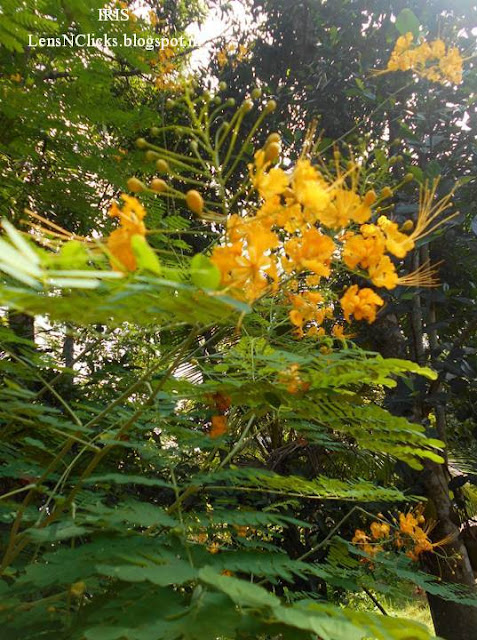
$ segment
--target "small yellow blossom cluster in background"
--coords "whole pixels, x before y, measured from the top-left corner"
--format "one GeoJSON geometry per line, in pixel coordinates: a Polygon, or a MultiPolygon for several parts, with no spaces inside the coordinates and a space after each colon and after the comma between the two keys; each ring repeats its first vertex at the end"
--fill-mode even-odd
{"type": "Polygon", "coordinates": [[[279,374],[278,380],[280,384],[286,385],[287,391],[292,394],[295,394],[306,391],[310,388],[310,383],[303,380],[300,374],[300,368],[298,364],[294,363],[289,367],[281,372],[279,374]]]}
{"type": "Polygon", "coordinates": [[[317,291],[306,290],[300,293],[290,295],[290,300],[293,307],[289,314],[290,321],[296,328],[295,332],[298,337],[304,337],[304,328],[306,324],[308,327],[306,335],[319,337],[325,334],[322,324],[325,319],[333,317],[333,307],[324,305],[324,299],[321,293],[317,291]]]}
{"type": "Polygon", "coordinates": [[[382,520],[372,522],[368,533],[360,529],[356,529],[352,542],[370,556],[373,557],[380,552],[393,549],[405,551],[406,556],[415,562],[423,552],[431,552],[435,549],[443,546],[452,541],[452,537],[447,537],[437,542],[430,542],[429,535],[433,525],[426,523],[421,506],[412,511],[398,514],[398,520],[394,519],[391,524],[385,521],[381,513],[377,515],[382,520]]]}
{"type": "Polygon", "coordinates": [[[177,62],[175,59],[177,56],[177,52],[170,46],[159,50],[158,57],[150,62],[152,68],[154,68],[157,74],[154,82],[156,89],[175,91],[181,84],[179,79],[175,77],[175,73],[177,70],[177,62]]]}
{"type": "Polygon", "coordinates": [[[238,64],[244,60],[249,50],[247,46],[243,44],[236,45],[234,44],[229,44],[218,51],[216,58],[219,69],[222,70],[229,63],[232,69],[234,69],[238,66],[238,64]]]}
{"type": "MultiPolygon", "coordinates": [[[[398,276],[395,262],[402,259],[414,248],[416,241],[431,232],[443,222],[435,220],[449,205],[450,195],[434,204],[437,184],[422,190],[417,223],[409,226],[406,234],[381,211],[379,205],[394,192],[387,186],[379,196],[371,189],[363,188],[362,167],[350,160],[343,169],[339,152],[335,152],[335,167],[331,170],[319,158],[317,167],[305,153],[291,169],[285,170],[278,166],[280,137],[274,132],[268,138],[264,147],[256,152],[253,164],[249,165],[251,185],[258,195],[258,207],[250,207],[241,215],[234,213],[227,218],[224,243],[214,248],[211,259],[221,272],[221,285],[236,297],[252,302],[269,293],[285,292],[291,307],[289,318],[297,337],[324,335],[323,321],[333,318],[335,307],[331,292],[324,296],[323,281],[329,279],[334,269],[344,267],[368,280],[376,287],[390,290],[399,285],[414,286],[435,286],[434,270],[427,265],[411,275],[398,276]]],[[[384,301],[373,289],[352,284],[340,299],[344,319],[349,323],[352,318],[372,323],[384,301]]]]}
{"type": "Polygon", "coordinates": [[[421,38],[418,44],[414,42],[413,33],[409,32],[399,37],[387,65],[387,69],[382,73],[411,70],[418,75],[431,81],[443,84],[449,83],[456,85],[462,83],[463,59],[457,47],[447,47],[443,40],[437,39],[429,42],[421,38]]]}

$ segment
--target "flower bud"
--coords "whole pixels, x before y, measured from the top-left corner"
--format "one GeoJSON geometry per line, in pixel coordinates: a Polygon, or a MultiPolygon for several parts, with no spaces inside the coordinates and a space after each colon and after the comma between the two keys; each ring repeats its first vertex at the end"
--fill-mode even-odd
{"type": "Polygon", "coordinates": [[[235,106],[236,102],[234,98],[228,98],[226,105],[231,107],[235,106]]]}
{"type": "Polygon", "coordinates": [[[281,145],[277,142],[272,142],[266,146],[265,151],[265,160],[268,162],[273,162],[278,159],[281,149],[281,145]]]}
{"type": "Polygon", "coordinates": [[[410,182],[414,180],[414,175],[411,173],[407,173],[404,178],[404,182],[410,182]]]}
{"type": "Polygon", "coordinates": [[[392,189],[389,187],[387,186],[383,188],[381,192],[381,196],[384,198],[388,198],[392,197],[393,193],[392,189]]]}
{"type": "Polygon", "coordinates": [[[400,230],[403,232],[408,232],[412,231],[414,227],[414,223],[413,220],[409,219],[407,219],[402,225],[400,230]]]}
{"type": "Polygon", "coordinates": [[[167,110],[171,110],[174,107],[175,103],[171,98],[168,98],[165,103],[165,107],[167,110]]]}
{"type": "Polygon", "coordinates": [[[248,99],[242,103],[241,107],[245,113],[247,113],[253,109],[254,104],[252,100],[248,99]]]}
{"type": "Polygon", "coordinates": [[[128,178],[127,185],[128,190],[134,193],[138,193],[144,190],[145,189],[145,185],[137,178],[133,177],[129,179],[128,178]]]}
{"type": "Polygon", "coordinates": [[[190,143],[190,147],[192,151],[196,153],[198,150],[198,144],[196,140],[192,140],[190,143]]]}
{"type": "Polygon", "coordinates": [[[273,132],[275,133],[271,133],[267,138],[265,144],[265,146],[271,143],[275,143],[273,142],[279,143],[281,142],[281,138],[280,134],[273,132]]]}
{"type": "Polygon", "coordinates": [[[226,91],[228,87],[227,88],[227,83],[225,81],[221,81],[218,86],[220,91],[226,91]]]}
{"type": "Polygon", "coordinates": [[[135,142],[137,148],[142,149],[146,148],[147,146],[147,141],[143,138],[137,138],[135,142]]]}
{"type": "Polygon", "coordinates": [[[162,173],[167,173],[170,169],[169,165],[167,161],[161,158],[157,160],[156,165],[157,170],[162,173]]]}
{"type": "Polygon", "coordinates": [[[265,106],[265,112],[268,113],[275,111],[277,104],[275,100],[269,100],[265,106]]]}
{"type": "Polygon", "coordinates": [[[70,587],[70,592],[72,596],[76,597],[80,597],[85,593],[86,589],[86,585],[84,581],[74,582],[70,587]]]}
{"type": "Polygon", "coordinates": [[[221,104],[222,100],[221,101],[220,95],[219,97],[218,95],[214,97],[213,102],[217,105],[221,104]]]}
{"type": "Polygon", "coordinates": [[[377,198],[376,194],[374,190],[370,190],[365,194],[364,199],[364,203],[365,205],[370,206],[375,202],[377,198]]]}
{"type": "Polygon", "coordinates": [[[259,87],[255,87],[251,92],[251,98],[256,100],[260,98],[262,95],[262,91],[259,87]]]}
{"type": "Polygon", "coordinates": [[[204,202],[202,197],[200,193],[196,190],[189,190],[186,195],[186,203],[189,209],[194,213],[201,216],[204,206],[204,202]]]}
{"type": "Polygon", "coordinates": [[[156,192],[160,193],[166,191],[168,187],[167,183],[163,180],[159,178],[156,178],[151,181],[150,185],[150,189],[156,192]]]}
{"type": "Polygon", "coordinates": [[[160,157],[158,153],[154,151],[150,150],[148,150],[147,152],[146,150],[145,157],[146,161],[151,162],[155,161],[156,160],[160,157]]]}
{"type": "Polygon", "coordinates": [[[161,130],[157,127],[152,127],[150,130],[150,132],[151,136],[155,137],[159,135],[160,131],[161,130]]]}

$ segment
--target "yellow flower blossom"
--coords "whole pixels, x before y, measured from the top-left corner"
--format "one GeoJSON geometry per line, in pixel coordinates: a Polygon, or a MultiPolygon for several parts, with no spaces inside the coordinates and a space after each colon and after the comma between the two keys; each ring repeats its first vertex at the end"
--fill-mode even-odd
{"type": "Polygon", "coordinates": [[[388,537],[390,533],[390,525],[386,523],[378,522],[373,522],[370,526],[371,535],[373,539],[377,540],[388,537]]]}
{"type": "Polygon", "coordinates": [[[140,235],[145,236],[146,230],[143,219],[146,214],[145,210],[137,199],[126,194],[122,194],[121,197],[124,202],[122,211],[115,202],[111,207],[109,213],[110,216],[119,218],[120,223],[120,227],[112,232],[107,239],[107,247],[113,257],[111,261],[113,269],[120,270],[134,271],[137,266],[136,259],[131,247],[131,240],[134,235],[140,235]]]}
{"type": "Polygon", "coordinates": [[[331,200],[330,190],[324,179],[316,168],[312,166],[310,160],[302,158],[297,161],[292,177],[292,183],[293,193],[296,199],[306,210],[311,216],[316,216],[328,206],[331,200]]]}
{"type": "Polygon", "coordinates": [[[340,300],[346,321],[350,322],[350,316],[353,315],[356,320],[366,320],[370,323],[374,322],[376,318],[377,308],[385,303],[372,289],[368,288],[359,289],[357,285],[351,285],[340,300]]]}
{"type": "Polygon", "coordinates": [[[332,191],[333,197],[331,203],[319,215],[319,219],[325,226],[336,229],[346,227],[351,221],[361,224],[367,222],[370,218],[372,214],[371,206],[375,199],[374,192],[370,192],[363,198],[353,190],[349,190],[342,188],[338,188],[332,191]]]}
{"type": "Polygon", "coordinates": [[[387,69],[376,73],[382,73],[411,70],[415,73],[432,81],[443,84],[450,83],[456,85],[462,82],[463,59],[459,51],[455,46],[447,48],[445,43],[440,38],[428,43],[425,39],[421,39],[419,43],[414,43],[413,33],[408,33],[397,39],[386,68],[387,69]]]}
{"type": "Polygon", "coordinates": [[[265,161],[265,151],[262,149],[256,152],[254,164],[249,166],[252,184],[262,198],[266,200],[276,195],[282,194],[288,185],[289,178],[283,170],[277,167],[272,168],[267,172],[270,163],[265,161]]]}
{"type": "Polygon", "coordinates": [[[334,241],[313,227],[303,233],[301,237],[295,237],[285,243],[284,248],[288,258],[283,261],[284,267],[288,272],[292,269],[299,270],[306,269],[311,271],[320,276],[328,277],[330,274],[330,260],[335,248],[334,241]]]}
{"type": "Polygon", "coordinates": [[[385,250],[385,238],[381,230],[373,225],[363,225],[361,228],[361,234],[350,234],[345,240],[343,247],[343,260],[350,269],[354,269],[358,266],[367,269],[378,264],[382,258],[385,250]],[[366,228],[374,228],[376,233],[370,233],[366,228]]]}
{"type": "Polygon", "coordinates": [[[300,375],[299,370],[299,365],[295,363],[280,373],[278,378],[280,383],[286,385],[287,391],[291,394],[295,394],[309,389],[310,385],[309,383],[303,381],[300,375]]]}
{"type": "Polygon", "coordinates": [[[404,258],[410,250],[411,251],[415,245],[413,238],[399,231],[397,223],[393,222],[383,215],[379,217],[377,223],[384,233],[386,237],[386,248],[390,253],[399,258],[404,258]]]}
{"type": "Polygon", "coordinates": [[[375,286],[387,288],[389,290],[394,289],[399,283],[399,278],[394,265],[389,256],[384,255],[377,264],[370,265],[368,272],[370,280],[375,286]]]}

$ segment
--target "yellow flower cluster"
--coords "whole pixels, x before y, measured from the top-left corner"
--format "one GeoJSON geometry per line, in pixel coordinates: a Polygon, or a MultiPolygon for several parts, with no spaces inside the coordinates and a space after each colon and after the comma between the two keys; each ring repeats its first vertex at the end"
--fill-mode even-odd
{"type": "Polygon", "coordinates": [[[181,85],[180,79],[175,77],[175,73],[177,70],[177,55],[175,49],[169,46],[170,47],[165,47],[159,51],[158,56],[156,60],[151,61],[151,66],[155,67],[155,70],[157,74],[154,82],[156,89],[163,90],[169,90],[173,91],[181,85]]]}
{"type": "Polygon", "coordinates": [[[443,40],[439,39],[428,42],[422,38],[418,44],[413,43],[414,35],[410,32],[399,37],[387,65],[386,72],[403,71],[411,70],[417,74],[431,81],[444,84],[449,83],[456,85],[462,83],[463,59],[457,47],[447,47],[443,40]]]}
{"type": "Polygon", "coordinates": [[[359,289],[357,284],[349,287],[340,301],[344,314],[345,319],[348,323],[352,314],[356,320],[366,320],[370,323],[374,322],[376,318],[377,307],[384,305],[384,301],[370,288],[365,288],[359,289]]]}
{"type": "Polygon", "coordinates": [[[307,391],[310,387],[310,383],[303,380],[300,374],[300,368],[298,364],[295,363],[280,373],[278,379],[279,383],[286,385],[286,388],[289,393],[294,394],[301,392],[307,391]]]}
{"type": "MultiPolygon", "coordinates": [[[[324,335],[323,322],[333,316],[334,306],[329,301],[325,304],[320,286],[340,264],[368,279],[375,287],[393,289],[399,284],[423,286],[435,285],[434,273],[430,267],[400,278],[392,258],[403,259],[414,247],[417,239],[426,235],[440,224],[434,220],[448,205],[448,198],[433,205],[435,187],[422,193],[417,224],[411,233],[403,233],[394,222],[382,214],[373,222],[374,206],[393,193],[388,187],[378,198],[374,190],[362,190],[361,168],[352,160],[344,169],[340,167],[339,153],[335,153],[335,167],[331,172],[323,163],[317,168],[305,154],[287,172],[277,165],[279,134],[271,134],[264,148],[256,152],[253,164],[249,165],[251,185],[258,194],[258,208],[249,208],[246,214],[229,216],[226,223],[225,243],[214,248],[211,259],[221,272],[221,284],[236,297],[252,302],[266,294],[288,289],[291,306],[289,317],[298,337],[324,335]]],[[[340,300],[345,320],[350,322],[352,318],[374,322],[378,309],[385,303],[374,290],[351,285],[340,300]]]]}
{"type": "Polygon", "coordinates": [[[217,52],[217,63],[220,70],[222,70],[229,62],[233,70],[238,66],[238,64],[244,60],[249,50],[247,46],[243,44],[238,45],[232,44],[228,44],[227,46],[217,52]]]}
{"type": "Polygon", "coordinates": [[[351,542],[357,545],[367,554],[372,557],[386,548],[391,549],[404,550],[407,556],[415,562],[423,552],[431,552],[435,549],[443,546],[452,541],[452,537],[447,537],[437,542],[431,542],[428,535],[433,526],[426,522],[422,512],[423,508],[419,507],[413,511],[398,514],[398,520],[393,519],[392,525],[385,521],[380,513],[381,521],[371,522],[369,534],[357,528],[351,542]]]}
{"type": "Polygon", "coordinates": [[[314,336],[318,337],[325,334],[322,324],[325,318],[333,318],[333,308],[322,304],[324,301],[322,294],[317,291],[306,290],[300,293],[290,295],[290,300],[293,307],[289,314],[290,321],[295,326],[295,334],[299,337],[306,335],[309,337],[314,336]],[[305,333],[304,326],[308,326],[305,333]]]}

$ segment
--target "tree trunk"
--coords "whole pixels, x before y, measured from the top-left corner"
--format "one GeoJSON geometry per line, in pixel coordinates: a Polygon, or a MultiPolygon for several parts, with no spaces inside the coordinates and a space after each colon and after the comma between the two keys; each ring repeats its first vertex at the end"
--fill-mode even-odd
{"type": "MultiPolygon", "coordinates": [[[[468,552],[459,529],[455,522],[459,522],[449,495],[449,484],[450,476],[445,463],[441,465],[430,461],[425,461],[423,472],[412,472],[412,481],[428,500],[428,510],[432,512],[432,519],[436,521],[436,525],[430,534],[431,541],[436,542],[448,536],[453,539],[442,548],[436,549],[441,555],[445,554],[449,559],[442,559],[433,554],[426,554],[425,570],[443,581],[467,586],[471,588],[476,584],[468,552]]],[[[477,636],[477,608],[446,600],[428,593],[427,595],[436,634],[446,640],[475,640],[477,636]]],[[[419,396],[415,398],[406,385],[398,383],[393,393],[388,396],[386,404],[389,410],[396,415],[406,415],[408,419],[423,423],[432,407],[428,405],[429,393],[429,385],[420,388],[419,396]]],[[[393,316],[387,319],[385,315],[377,323],[376,331],[373,335],[374,348],[387,357],[405,357],[406,349],[406,340],[400,329],[393,325],[393,316]]],[[[423,337],[424,332],[423,309],[419,293],[415,294],[410,320],[410,350],[413,359],[421,364],[426,364],[427,355],[425,350],[423,337]]],[[[446,430],[445,405],[434,406],[439,438],[446,442],[446,430]]],[[[437,346],[437,335],[429,335],[432,348],[437,346]]],[[[419,268],[419,258],[415,254],[413,268],[419,268]]]]}
{"type": "MultiPolygon", "coordinates": [[[[444,560],[432,554],[427,554],[426,563],[426,569],[432,574],[440,577],[444,581],[473,587],[475,583],[473,571],[465,545],[461,538],[459,528],[453,523],[453,508],[449,496],[448,481],[444,465],[440,465],[427,460],[423,474],[423,482],[427,497],[435,509],[437,523],[430,535],[431,541],[436,542],[447,536],[452,536],[453,540],[444,547],[444,553],[454,558],[444,560]]],[[[477,608],[446,600],[431,594],[427,594],[436,634],[446,640],[475,640],[477,633],[477,608]]]]}
{"type": "Polygon", "coordinates": [[[8,311],[8,320],[9,326],[18,337],[34,342],[34,317],[25,314],[12,311],[8,311]]]}

